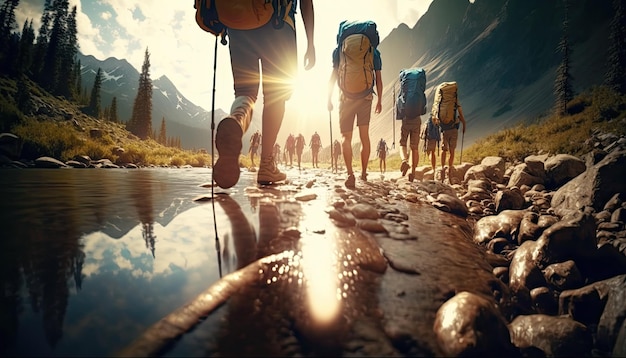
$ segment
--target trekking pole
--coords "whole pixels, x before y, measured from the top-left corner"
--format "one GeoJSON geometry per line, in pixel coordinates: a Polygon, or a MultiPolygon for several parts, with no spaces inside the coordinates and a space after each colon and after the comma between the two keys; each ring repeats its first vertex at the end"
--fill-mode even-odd
{"type": "Polygon", "coordinates": [[[215,246],[217,255],[218,263],[219,277],[222,278],[222,267],[221,263],[220,246],[216,221],[215,206],[214,181],[213,177],[214,169],[214,162],[215,154],[214,156],[215,140],[215,105],[216,83],[217,55],[218,36],[216,36],[215,39],[214,55],[213,78],[212,100],[211,111],[211,139],[212,137],[211,150],[212,165],[211,174],[212,178],[211,193],[211,198],[213,213],[213,217],[215,237],[215,246]]]}
{"type": "Polygon", "coordinates": [[[464,132],[463,130],[462,137],[461,149],[460,153],[459,164],[463,163],[462,162],[463,147],[464,139],[464,132]]]}
{"type": "Polygon", "coordinates": [[[394,84],[393,91],[393,101],[392,114],[393,132],[392,149],[395,149],[395,122],[396,100],[395,90],[395,86],[394,84]]]}
{"type": "Polygon", "coordinates": [[[331,172],[334,172],[333,162],[334,160],[333,151],[334,143],[332,137],[332,117],[330,109],[329,111],[329,119],[330,139],[330,150],[331,168],[331,172]]]}

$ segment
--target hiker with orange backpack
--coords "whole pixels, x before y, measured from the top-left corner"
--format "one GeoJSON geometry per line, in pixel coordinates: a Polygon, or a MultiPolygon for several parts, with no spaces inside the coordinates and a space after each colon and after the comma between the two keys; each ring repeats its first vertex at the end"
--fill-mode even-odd
{"type": "Polygon", "coordinates": [[[381,113],[382,107],[383,86],[381,77],[382,61],[377,47],[380,41],[375,21],[341,21],[337,37],[337,46],[333,52],[332,57],[333,69],[329,80],[328,99],[328,110],[333,111],[332,95],[335,83],[340,88],[339,111],[340,130],[342,135],[342,142],[343,156],[348,176],[345,182],[346,188],[353,189],[357,186],[352,166],[352,139],[355,117],[361,142],[360,158],[361,162],[361,180],[367,181],[367,167],[371,150],[369,134],[369,126],[374,93],[378,96],[375,108],[375,114],[381,113]]]}
{"type": "MultiPolygon", "coordinates": [[[[218,152],[218,158],[213,170],[213,179],[220,188],[230,188],[238,182],[240,174],[239,159],[242,147],[242,137],[250,125],[253,110],[261,83],[263,91],[262,132],[260,163],[257,175],[257,184],[270,184],[286,180],[286,175],[277,168],[272,154],[285,112],[285,103],[291,96],[293,83],[297,73],[296,8],[299,0],[275,0],[271,1],[259,0],[222,0],[214,2],[215,8],[208,7],[205,1],[196,0],[196,21],[205,30],[222,36],[222,43],[226,45],[225,36],[228,36],[235,96],[229,115],[219,122],[215,137],[215,145],[218,152]],[[220,29],[213,27],[216,23],[221,25],[220,29]]],[[[300,0],[299,8],[307,40],[307,44],[304,59],[305,70],[309,70],[315,65],[314,30],[314,9],[312,0],[300,0]]]]}

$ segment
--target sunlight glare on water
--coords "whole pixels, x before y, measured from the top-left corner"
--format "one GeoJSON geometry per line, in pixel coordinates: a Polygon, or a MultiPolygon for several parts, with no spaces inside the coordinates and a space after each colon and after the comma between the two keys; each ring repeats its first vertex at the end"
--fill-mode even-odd
{"type": "Polygon", "coordinates": [[[328,237],[314,236],[302,237],[302,268],[306,281],[306,290],[307,302],[311,310],[312,316],[318,323],[323,324],[329,323],[336,317],[339,312],[339,302],[336,295],[338,289],[337,285],[336,254],[336,249],[335,245],[328,237]]]}

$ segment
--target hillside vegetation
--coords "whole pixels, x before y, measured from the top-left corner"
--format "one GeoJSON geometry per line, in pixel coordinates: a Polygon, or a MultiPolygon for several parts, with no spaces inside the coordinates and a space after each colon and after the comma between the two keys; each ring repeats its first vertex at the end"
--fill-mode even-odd
{"type": "Polygon", "coordinates": [[[16,80],[0,76],[0,131],[15,134],[22,140],[21,160],[31,161],[42,156],[49,156],[66,162],[78,155],[89,156],[92,160],[109,159],[120,166],[130,163],[142,166],[177,166],[190,165],[196,167],[211,166],[211,158],[209,154],[180,149],[162,145],[152,139],[141,140],[126,129],[124,124],[98,119],[84,113],[80,106],[61,97],[54,97],[31,81],[26,82],[30,95],[27,113],[21,112],[15,99],[18,93],[16,80]]]}

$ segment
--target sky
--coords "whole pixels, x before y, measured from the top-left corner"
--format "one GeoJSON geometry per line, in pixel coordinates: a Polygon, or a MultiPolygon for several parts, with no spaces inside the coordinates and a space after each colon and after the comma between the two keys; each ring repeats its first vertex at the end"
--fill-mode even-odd
{"type": "MultiPolygon", "coordinates": [[[[92,55],[101,61],[110,58],[125,59],[140,72],[146,48],[150,54],[150,77],[154,80],[163,75],[167,76],[187,99],[207,110],[211,110],[214,72],[216,76],[215,106],[227,112],[234,97],[228,47],[217,43],[217,71],[213,71],[215,55],[215,36],[202,30],[195,22],[194,0],[70,0],[70,9],[76,4],[78,11],[77,18],[79,49],[84,55],[92,55]]],[[[301,16],[297,14],[299,76],[293,96],[287,104],[288,114],[299,116],[304,121],[320,116],[327,119],[328,115],[326,104],[328,80],[332,66],[331,53],[336,44],[336,32],[340,21],[366,19],[376,21],[381,40],[402,22],[412,28],[420,17],[426,12],[433,0],[314,0],[316,64],[310,71],[304,71],[304,53],[306,49],[306,39],[301,16]]],[[[19,31],[26,19],[33,19],[35,32],[39,29],[44,0],[21,0],[16,15],[19,31]]]]}

